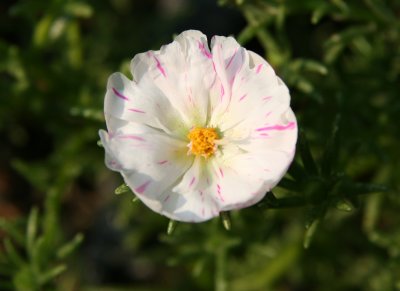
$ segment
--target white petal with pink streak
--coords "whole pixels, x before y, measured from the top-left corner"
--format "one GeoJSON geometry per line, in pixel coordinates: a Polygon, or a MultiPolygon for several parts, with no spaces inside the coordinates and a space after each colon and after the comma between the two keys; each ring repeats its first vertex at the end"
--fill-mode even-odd
{"type": "Polygon", "coordinates": [[[199,32],[189,31],[178,36],[174,42],[164,46],[158,51],[152,51],[136,55],[132,61],[131,67],[133,76],[139,87],[144,83],[151,85],[149,89],[162,92],[163,95],[181,115],[184,122],[189,129],[192,125],[201,126],[205,126],[207,118],[209,96],[215,82],[216,75],[213,66],[208,49],[206,37],[199,32]]]}

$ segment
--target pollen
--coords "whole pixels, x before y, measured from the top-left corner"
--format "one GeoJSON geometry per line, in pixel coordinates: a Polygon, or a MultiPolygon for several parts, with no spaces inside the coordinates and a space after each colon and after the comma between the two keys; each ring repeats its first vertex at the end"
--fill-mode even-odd
{"type": "Polygon", "coordinates": [[[215,152],[218,146],[214,143],[218,138],[218,134],[214,128],[207,128],[195,127],[188,133],[187,138],[191,141],[188,145],[189,149],[189,154],[193,154],[197,156],[202,156],[206,158],[211,157],[215,152]]]}

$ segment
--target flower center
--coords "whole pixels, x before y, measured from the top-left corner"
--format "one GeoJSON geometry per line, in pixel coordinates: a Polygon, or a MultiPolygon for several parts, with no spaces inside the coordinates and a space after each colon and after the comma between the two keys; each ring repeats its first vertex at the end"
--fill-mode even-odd
{"type": "Polygon", "coordinates": [[[188,144],[189,150],[188,154],[193,154],[197,156],[199,155],[203,156],[207,158],[214,154],[218,146],[215,144],[215,140],[218,139],[218,134],[214,128],[208,128],[194,127],[187,136],[191,142],[188,144]]]}

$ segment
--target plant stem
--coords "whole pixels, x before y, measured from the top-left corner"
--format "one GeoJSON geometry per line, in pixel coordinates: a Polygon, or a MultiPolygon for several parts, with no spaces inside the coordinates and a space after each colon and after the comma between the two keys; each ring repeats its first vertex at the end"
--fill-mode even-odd
{"type": "Polygon", "coordinates": [[[219,248],[218,249],[215,255],[216,263],[215,285],[215,290],[218,291],[225,291],[227,290],[226,271],[226,258],[227,260],[226,248],[223,246],[219,248]]]}

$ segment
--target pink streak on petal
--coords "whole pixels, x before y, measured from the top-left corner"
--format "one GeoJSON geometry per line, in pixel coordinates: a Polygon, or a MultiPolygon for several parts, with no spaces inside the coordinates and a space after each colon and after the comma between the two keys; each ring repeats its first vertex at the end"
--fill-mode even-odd
{"type": "Polygon", "coordinates": [[[128,111],[139,113],[144,113],[146,112],[138,109],[133,108],[129,108],[128,111]]]}
{"type": "Polygon", "coordinates": [[[118,136],[118,138],[127,139],[129,139],[141,141],[145,141],[145,139],[141,137],[134,135],[122,135],[118,136]]]}
{"type": "Polygon", "coordinates": [[[170,195],[167,195],[163,201],[163,202],[167,202],[170,197],[170,195]]]}
{"type": "Polygon", "coordinates": [[[236,73],[235,75],[233,75],[229,82],[230,85],[232,85],[236,77],[236,73]]]}
{"type": "Polygon", "coordinates": [[[223,168],[219,168],[219,172],[220,172],[222,179],[224,177],[224,173],[222,169],[223,168]]]}
{"type": "Polygon", "coordinates": [[[168,160],[164,160],[157,162],[157,164],[162,165],[168,162],[168,160]]]}
{"type": "Polygon", "coordinates": [[[266,96],[262,98],[263,101],[267,101],[271,99],[273,97],[271,96],[266,96]]]}
{"type": "Polygon", "coordinates": [[[228,63],[225,68],[226,69],[228,69],[232,62],[237,52],[237,50],[235,50],[235,51],[231,57],[228,63]]]}
{"type": "Polygon", "coordinates": [[[197,178],[193,177],[192,178],[190,182],[189,187],[191,187],[194,183],[196,179],[197,178]]]}
{"type": "Polygon", "coordinates": [[[296,127],[295,122],[291,122],[286,125],[277,125],[269,126],[255,129],[257,130],[255,131],[259,131],[276,130],[281,131],[293,129],[296,127]]]}
{"type": "Polygon", "coordinates": [[[201,214],[204,218],[205,214],[205,211],[204,206],[201,211],[201,214]]]}
{"type": "Polygon", "coordinates": [[[145,191],[151,182],[149,179],[148,181],[147,181],[135,189],[135,192],[141,194],[145,191]]]}
{"type": "Polygon", "coordinates": [[[247,96],[247,94],[245,94],[239,98],[239,102],[246,98],[247,96]]]}
{"type": "Polygon", "coordinates": [[[219,192],[218,191],[218,196],[221,201],[224,202],[225,201],[221,193],[219,192]]]}
{"type": "Polygon", "coordinates": [[[204,43],[201,43],[199,40],[198,42],[198,46],[202,54],[206,57],[210,59],[212,58],[212,57],[211,53],[206,50],[204,43]]]}
{"type": "Polygon", "coordinates": [[[113,87],[112,88],[112,89],[115,95],[120,98],[124,100],[129,101],[129,98],[123,95],[117,90],[113,87]]]}
{"type": "Polygon", "coordinates": [[[164,77],[166,77],[166,73],[164,68],[161,64],[159,60],[156,56],[153,56],[153,57],[156,62],[157,67],[160,72],[161,72],[164,77]]]}
{"type": "Polygon", "coordinates": [[[256,73],[258,74],[261,70],[263,66],[263,64],[259,64],[256,69],[256,73]]]}
{"type": "Polygon", "coordinates": [[[190,96],[190,94],[186,95],[188,96],[189,104],[190,102],[193,106],[194,104],[191,94],[190,96]]]}
{"type": "Polygon", "coordinates": [[[203,191],[200,190],[199,193],[200,193],[201,201],[202,202],[204,202],[204,198],[203,191]]]}
{"type": "Polygon", "coordinates": [[[220,91],[220,95],[222,101],[223,95],[224,97],[225,91],[224,86],[221,84],[220,91]]]}
{"type": "Polygon", "coordinates": [[[215,73],[216,71],[216,69],[214,61],[213,62],[213,67],[215,73]]]}

